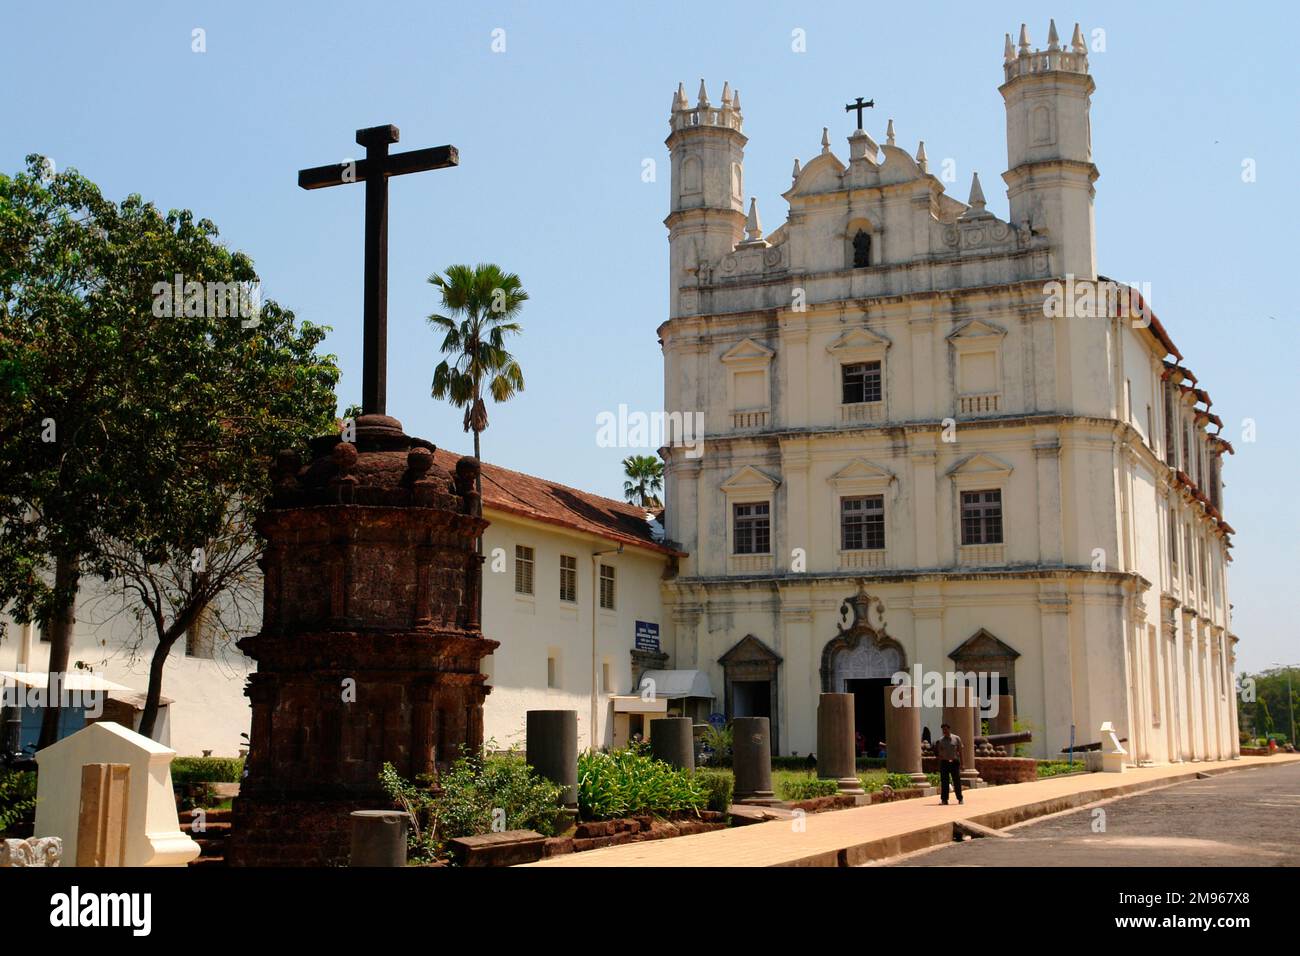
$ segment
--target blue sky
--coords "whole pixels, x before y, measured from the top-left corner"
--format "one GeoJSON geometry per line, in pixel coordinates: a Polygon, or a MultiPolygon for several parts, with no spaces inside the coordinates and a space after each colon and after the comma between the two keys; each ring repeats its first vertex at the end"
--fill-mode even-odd
{"type": "Polygon", "coordinates": [[[1213,400],[1238,453],[1225,466],[1226,517],[1238,530],[1231,584],[1243,666],[1300,660],[1293,624],[1297,593],[1296,310],[1292,286],[1300,205],[1294,166],[1300,151],[1295,15],[1289,5],[1258,3],[1232,13],[1187,5],[938,3],[924,6],[781,3],[404,3],[357,5],[316,0],[307,7],[267,3],[5,4],[0,167],[13,172],[33,150],[80,169],[116,199],[136,190],[163,207],[187,207],[216,221],[227,243],[253,256],[268,295],[333,331],[327,344],[343,365],[342,402],[359,401],[362,187],[299,191],[296,170],[362,155],[352,139],[357,128],[391,122],[403,131],[399,150],[452,143],[460,148],[461,168],[394,179],[391,189],[389,410],[413,433],[459,451],[471,448],[456,412],[428,398],[437,340],[423,320],[436,304],[426,276],[454,262],[495,261],[521,275],[531,295],[515,350],[528,377],[525,395],[492,411],[483,456],[492,461],[618,498],[624,450],[596,447],[595,415],[623,404],[649,410],[662,405],[662,365],[654,331],[666,315],[667,118],[672,92],[684,80],[692,100],[702,75],[716,101],[724,78],[742,91],[747,136],[746,179],[769,232],[782,222],[792,160],[816,155],[823,125],[841,156],[853,124],[842,105],[859,95],[877,100],[866,126],[882,142],[886,118],[894,118],[900,146],[925,140],[932,170],[956,161],[955,195],[964,201],[972,170],[980,172],[991,210],[1004,217],[1005,119],[1000,95],[1002,36],[1027,19],[1035,46],[1045,45],[1048,17],[1055,16],[1064,40],[1075,21],[1105,32],[1105,51],[1091,53],[1099,270],[1120,280],[1150,283],[1154,308],[1213,400]],[[646,157],[659,163],[656,183],[641,180],[646,157]],[[206,30],[206,53],[192,52],[193,29],[206,30]],[[1255,420],[1257,441],[1242,441],[1242,419],[1255,420]],[[806,53],[791,50],[795,29],[806,31],[806,53]],[[1245,159],[1255,160],[1256,182],[1241,181],[1245,159]],[[504,30],[505,52],[492,52],[494,30],[504,30]]]}

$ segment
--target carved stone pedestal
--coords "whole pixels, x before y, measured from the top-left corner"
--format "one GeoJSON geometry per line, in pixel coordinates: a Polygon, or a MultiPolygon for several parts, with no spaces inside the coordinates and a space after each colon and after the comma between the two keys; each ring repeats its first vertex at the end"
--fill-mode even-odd
{"type": "Polygon", "coordinates": [[[238,646],[259,664],[245,691],[252,702],[252,733],[245,779],[234,805],[229,861],[234,865],[325,865],[347,863],[352,811],[391,808],[378,777],[386,761],[408,780],[449,764],[462,750],[482,747],[483,660],[498,644],[482,637],[477,616],[480,564],[474,541],[484,528],[474,487],[478,463],[463,457],[452,476],[435,464],[431,443],[404,435],[396,418],[367,414],[356,421],[354,444],[332,436],[312,442],[312,460],[304,464],[293,453],[281,453],[274,469],[275,491],[258,524],[267,540],[263,628],[238,646]]]}

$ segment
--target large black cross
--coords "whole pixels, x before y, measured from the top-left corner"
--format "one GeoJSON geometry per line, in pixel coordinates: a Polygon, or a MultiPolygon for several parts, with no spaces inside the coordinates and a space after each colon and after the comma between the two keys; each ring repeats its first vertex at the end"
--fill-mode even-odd
{"type": "Polygon", "coordinates": [[[387,254],[388,244],[388,177],[458,165],[458,150],[449,145],[389,155],[389,146],[400,141],[399,129],[391,124],[357,130],[356,142],[366,148],[366,159],[300,170],[298,176],[298,186],[308,190],[362,181],[366,183],[365,216],[364,309],[362,414],[384,414],[386,409],[387,254]]]}
{"type": "Polygon", "coordinates": [[[863,111],[867,108],[874,108],[874,100],[865,101],[859,95],[853,103],[845,106],[845,112],[857,111],[857,124],[856,129],[863,130],[863,111]]]}

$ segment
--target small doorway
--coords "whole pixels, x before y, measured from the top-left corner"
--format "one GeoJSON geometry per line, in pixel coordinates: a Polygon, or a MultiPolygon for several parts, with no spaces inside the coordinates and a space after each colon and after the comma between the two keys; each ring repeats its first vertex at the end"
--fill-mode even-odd
{"type": "Polygon", "coordinates": [[[885,740],[886,730],[885,726],[884,693],[891,681],[887,678],[846,679],[844,692],[853,694],[855,699],[854,712],[858,756],[876,757],[881,755],[885,740]]]}

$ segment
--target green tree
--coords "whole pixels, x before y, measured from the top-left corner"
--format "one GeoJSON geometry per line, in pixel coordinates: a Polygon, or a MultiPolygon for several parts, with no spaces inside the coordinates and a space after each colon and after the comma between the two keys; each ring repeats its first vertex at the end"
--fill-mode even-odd
{"type": "Polygon", "coordinates": [[[504,273],[496,264],[450,265],[445,275],[433,274],[427,280],[439,289],[442,307],[451,315],[436,313],[427,317],[431,325],[445,334],[439,350],[448,357],[436,366],[431,389],[432,398],[450,401],[455,407],[464,409],[464,430],[474,432],[474,457],[480,461],[480,435],[489,426],[484,391],[496,402],[505,402],[524,389],[524,378],[519,364],[505,347],[506,337],[523,331],[517,319],[528,296],[517,273],[504,273]]]}
{"type": "MultiPolygon", "coordinates": [[[[273,454],[329,429],[335,409],[336,362],[314,352],[326,332],[269,301],[253,310],[258,278],[249,257],[219,244],[215,225],[186,211],[161,212],[136,194],[115,205],[72,168],[56,174],[40,156],[29,156],[25,173],[0,177],[0,602],[19,622],[40,621],[50,635],[50,678],[67,670],[76,599],[83,572],[114,578],[125,554],[140,567],[181,566],[200,576],[198,554],[216,550],[231,521],[232,502],[255,505],[270,488],[266,465],[273,454]]],[[[156,600],[145,611],[164,637],[179,638],[213,598],[210,588],[189,580],[190,600],[156,600]]],[[[44,713],[40,747],[56,739],[58,707],[44,713]]],[[[151,675],[149,698],[156,712],[161,665],[151,675]]]]}
{"type": "Polygon", "coordinates": [[[650,455],[633,455],[623,460],[625,474],[624,493],[626,501],[637,503],[646,508],[658,507],[662,504],[656,493],[662,490],[664,468],[663,463],[658,457],[650,455]]]}

